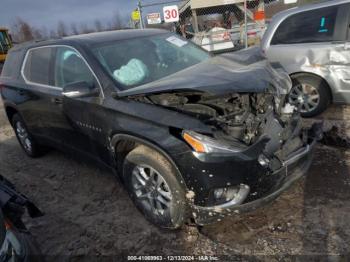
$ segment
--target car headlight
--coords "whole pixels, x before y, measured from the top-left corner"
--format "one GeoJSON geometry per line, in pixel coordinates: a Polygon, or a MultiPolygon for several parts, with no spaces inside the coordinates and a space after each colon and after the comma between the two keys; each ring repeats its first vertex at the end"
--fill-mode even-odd
{"type": "Polygon", "coordinates": [[[235,153],[240,151],[240,149],[235,147],[233,147],[222,141],[217,140],[207,136],[199,134],[195,132],[191,131],[183,131],[182,135],[184,139],[193,149],[196,153],[235,153]]]}

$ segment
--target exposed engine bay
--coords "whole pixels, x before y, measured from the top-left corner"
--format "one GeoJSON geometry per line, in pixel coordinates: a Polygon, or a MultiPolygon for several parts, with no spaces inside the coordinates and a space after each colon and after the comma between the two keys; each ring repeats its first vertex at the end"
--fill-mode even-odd
{"type": "MultiPolygon", "coordinates": [[[[294,143],[294,137],[300,137],[300,118],[297,108],[286,102],[286,98],[291,88],[292,83],[287,73],[280,67],[276,65],[272,66],[262,54],[260,48],[255,48],[232,54],[224,54],[164,78],[150,83],[133,88],[124,90],[116,94],[116,98],[120,99],[124,97],[140,102],[154,105],[186,115],[186,119],[181,122],[181,115],[172,114],[167,125],[185,131],[191,130],[206,136],[214,138],[224,144],[242,149],[254,145],[259,139],[268,138],[269,142],[266,145],[264,154],[273,155],[283,148],[283,152],[290,152],[302,144],[302,142],[297,142],[293,145],[291,150],[284,150],[286,144],[294,143]],[[192,117],[194,121],[192,130],[192,117]]],[[[166,118],[166,111],[161,117],[166,118]]]]}
{"type": "MultiPolygon", "coordinates": [[[[281,127],[285,127],[291,124],[296,109],[288,104],[285,107],[284,96],[277,97],[270,93],[254,93],[232,94],[219,96],[215,96],[199,92],[187,92],[185,93],[177,93],[155,94],[144,97],[138,97],[137,100],[150,103],[155,104],[193,116],[210,126],[215,130],[214,135],[216,138],[238,142],[242,142],[246,145],[252,145],[266,130],[266,126],[269,125],[269,118],[277,119],[281,127]]],[[[288,135],[284,134],[286,140],[288,135]]],[[[296,119],[300,118],[297,115],[296,119]]]]}

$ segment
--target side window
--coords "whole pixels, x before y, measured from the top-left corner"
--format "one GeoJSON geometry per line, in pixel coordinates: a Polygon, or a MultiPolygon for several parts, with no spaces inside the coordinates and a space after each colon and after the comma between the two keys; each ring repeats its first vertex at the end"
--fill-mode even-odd
{"type": "Polygon", "coordinates": [[[30,49],[27,54],[23,71],[24,76],[28,81],[39,84],[50,85],[50,60],[54,49],[51,47],[44,47],[40,48],[30,49]]]}
{"type": "Polygon", "coordinates": [[[14,51],[9,51],[8,55],[7,55],[5,63],[2,70],[1,75],[2,77],[11,78],[16,78],[18,75],[19,70],[17,69],[21,68],[21,65],[23,56],[21,53],[21,51],[16,51],[18,50],[14,51]]]}
{"type": "Polygon", "coordinates": [[[303,43],[322,42],[326,42],[335,40],[339,40],[333,38],[338,10],[338,7],[328,7],[315,10],[303,12],[298,14],[293,15],[284,20],[281,24],[276,31],[271,43],[272,45],[283,44],[303,43]]]}
{"type": "Polygon", "coordinates": [[[73,49],[68,47],[58,47],[57,49],[55,65],[54,86],[62,88],[67,85],[76,82],[80,82],[84,81],[93,86],[94,82],[94,77],[91,71],[83,59],[80,54],[73,49]]]}

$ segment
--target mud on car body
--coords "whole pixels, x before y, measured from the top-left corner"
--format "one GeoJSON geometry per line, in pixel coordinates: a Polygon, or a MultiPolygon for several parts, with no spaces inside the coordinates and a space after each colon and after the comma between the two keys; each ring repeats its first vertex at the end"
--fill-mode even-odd
{"type": "Polygon", "coordinates": [[[33,158],[44,153],[47,146],[72,150],[87,158],[93,158],[110,166],[118,175],[124,183],[136,205],[150,221],[164,228],[178,228],[191,217],[199,224],[211,223],[229,214],[253,209],[275,198],[293,182],[306,173],[311,161],[313,147],[320,134],[318,125],[309,130],[302,130],[298,110],[286,102],[285,98],[291,87],[290,79],[282,70],[273,68],[260,54],[259,48],[231,54],[212,56],[190,42],[162,30],[127,30],[123,31],[83,35],[18,47],[10,52],[1,80],[1,92],[8,117],[25,152],[33,158]]]}

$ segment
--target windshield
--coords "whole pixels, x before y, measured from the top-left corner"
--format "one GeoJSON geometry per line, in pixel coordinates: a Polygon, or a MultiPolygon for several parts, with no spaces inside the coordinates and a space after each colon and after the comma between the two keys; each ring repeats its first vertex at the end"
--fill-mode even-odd
{"type": "Polygon", "coordinates": [[[199,63],[209,58],[209,54],[191,42],[172,34],[163,34],[161,35],[151,36],[144,38],[139,38],[120,41],[95,48],[94,52],[103,66],[109,73],[125,90],[139,85],[148,83],[155,81],[199,63]]]}
{"type": "Polygon", "coordinates": [[[10,47],[10,42],[6,31],[0,31],[0,53],[8,53],[6,52],[10,49],[11,45],[10,47]]]}

